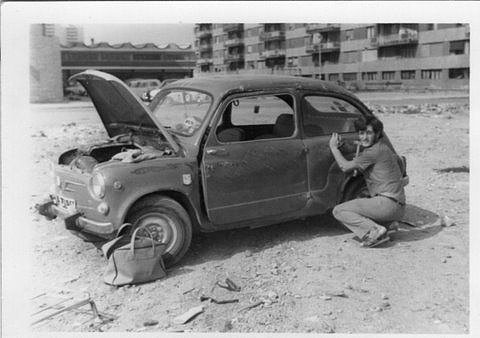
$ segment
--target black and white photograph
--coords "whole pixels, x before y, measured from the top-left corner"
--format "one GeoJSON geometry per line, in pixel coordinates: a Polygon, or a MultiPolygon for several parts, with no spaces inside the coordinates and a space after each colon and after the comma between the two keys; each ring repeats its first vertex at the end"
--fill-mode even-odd
{"type": "Polygon", "coordinates": [[[7,3],[2,6],[1,68],[2,204],[2,331],[5,336],[32,336],[154,333],[167,335],[322,334],[421,334],[474,336],[479,332],[478,261],[477,199],[478,109],[478,21],[480,7],[477,3],[429,2],[98,2],[60,3],[7,3]]]}

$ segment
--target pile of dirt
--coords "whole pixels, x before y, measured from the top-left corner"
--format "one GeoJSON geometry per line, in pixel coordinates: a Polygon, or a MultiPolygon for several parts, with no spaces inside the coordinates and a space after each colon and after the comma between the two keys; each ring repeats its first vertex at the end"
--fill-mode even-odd
{"type": "Polygon", "coordinates": [[[413,114],[436,115],[449,115],[447,116],[462,114],[460,115],[464,115],[469,113],[469,104],[441,103],[425,103],[427,104],[415,105],[406,105],[390,106],[374,104],[369,107],[375,114],[413,114]]]}

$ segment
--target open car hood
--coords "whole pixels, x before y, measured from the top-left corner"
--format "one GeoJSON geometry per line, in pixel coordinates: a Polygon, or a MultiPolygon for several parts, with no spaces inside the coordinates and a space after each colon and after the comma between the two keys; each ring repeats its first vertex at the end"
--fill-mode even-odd
{"type": "Polygon", "coordinates": [[[125,133],[125,126],[128,125],[135,127],[149,128],[159,130],[176,153],[179,149],[179,145],[158,121],[156,121],[151,112],[129,88],[126,84],[116,77],[106,73],[94,70],[87,70],[74,75],[69,80],[75,80],[82,84],[90,97],[110,137],[125,133]]]}

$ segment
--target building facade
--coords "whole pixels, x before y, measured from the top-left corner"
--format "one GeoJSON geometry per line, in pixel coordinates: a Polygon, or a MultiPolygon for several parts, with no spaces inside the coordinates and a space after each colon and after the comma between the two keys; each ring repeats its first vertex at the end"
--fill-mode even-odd
{"type": "Polygon", "coordinates": [[[286,24],[279,23],[259,24],[213,24],[203,23],[195,25],[195,48],[197,59],[195,74],[199,76],[207,76],[213,73],[260,73],[283,74],[317,78],[343,83],[351,89],[429,88],[434,89],[446,88],[455,89],[468,89],[469,77],[469,68],[470,30],[468,24],[286,24]]]}
{"type": "Polygon", "coordinates": [[[40,24],[30,25],[30,102],[34,103],[55,102],[59,102],[63,100],[61,65],[59,39],[54,35],[47,35],[45,28],[40,24]]]}
{"type": "Polygon", "coordinates": [[[56,36],[59,38],[60,44],[79,43],[83,43],[84,39],[83,28],[80,26],[70,25],[48,24],[43,24],[43,28],[46,36],[56,36]]]}
{"type": "Polygon", "coordinates": [[[191,46],[183,48],[173,43],[163,47],[159,47],[152,43],[136,45],[129,43],[116,44],[112,45],[104,42],[96,43],[92,42],[89,46],[83,43],[74,43],[60,46],[61,58],[61,68],[64,81],[74,74],[89,69],[94,69],[107,72],[123,80],[135,78],[153,78],[162,80],[174,78],[175,79],[187,77],[191,77],[195,66],[195,52],[191,46]]]}

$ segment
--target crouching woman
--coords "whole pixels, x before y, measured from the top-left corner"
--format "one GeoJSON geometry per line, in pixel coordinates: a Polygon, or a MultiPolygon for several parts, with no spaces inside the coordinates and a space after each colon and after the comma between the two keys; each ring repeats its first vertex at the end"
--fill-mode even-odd
{"type": "Polygon", "coordinates": [[[333,210],[334,217],[354,233],[362,242],[362,246],[373,247],[389,240],[386,228],[378,223],[386,224],[401,220],[405,211],[405,194],[402,181],[402,174],[396,155],[382,139],[383,129],[383,123],[373,116],[369,116],[364,120],[356,120],[355,127],[359,135],[360,144],[362,151],[352,161],[346,160],[338,148],[340,142],[338,134],[332,134],[329,144],[332,153],[341,170],[345,172],[356,170],[362,172],[371,198],[359,198],[337,205],[333,210]]]}

